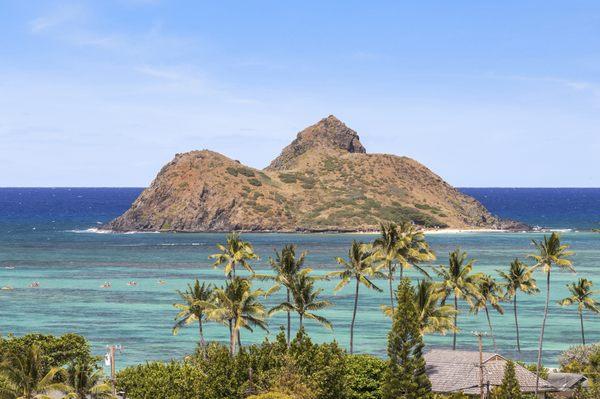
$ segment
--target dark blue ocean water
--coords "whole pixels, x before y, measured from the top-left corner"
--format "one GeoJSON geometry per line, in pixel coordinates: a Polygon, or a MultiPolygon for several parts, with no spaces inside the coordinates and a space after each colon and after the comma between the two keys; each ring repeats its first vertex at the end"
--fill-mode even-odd
{"type": "Polygon", "coordinates": [[[600,188],[460,188],[463,192],[474,197],[484,204],[491,212],[502,217],[520,221],[533,225],[562,229],[583,229],[600,228],[600,188]]]}
{"type": "MultiPolygon", "coordinates": [[[[197,340],[195,328],[185,329],[175,336],[170,333],[175,313],[172,304],[178,300],[175,289],[182,289],[195,277],[218,284],[223,282],[222,271],[213,269],[207,257],[224,238],[223,234],[172,234],[168,233],[110,234],[93,233],[91,229],[121,214],[141,192],[139,188],[36,189],[0,188],[0,286],[13,286],[13,291],[0,291],[0,334],[38,332],[58,334],[71,331],[83,334],[90,340],[95,353],[102,354],[107,344],[119,343],[126,346],[118,367],[148,360],[178,358],[192,351],[197,340]],[[32,281],[40,281],[40,289],[27,288],[32,281]],[[99,288],[106,280],[112,283],[112,289],[99,288]],[[139,283],[134,288],[126,285],[131,279],[139,283]],[[157,280],[166,280],[166,285],[158,285],[157,280]]],[[[536,225],[575,230],[563,233],[563,239],[576,253],[574,259],[578,274],[554,273],[552,282],[551,315],[548,325],[544,356],[546,363],[555,365],[558,353],[579,340],[578,321],[575,310],[557,306],[555,301],[566,295],[565,284],[579,277],[588,277],[600,287],[600,234],[586,231],[600,222],[600,189],[462,189],[483,202],[493,213],[536,225]]],[[[508,265],[517,256],[523,258],[532,251],[531,240],[543,238],[541,233],[445,233],[426,236],[438,256],[435,264],[446,263],[448,252],[459,246],[476,259],[476,270],[492,274],[508,265]]],[[[337,268],[334,256],[344,256],[352,240],[372,240],[370,235],[328,234],[246,234],[245,238],[253,243],[261,259],[253,266],[259,271],[268,272],[268,259],[274,249],[291,242],[308,251],[307,264],[322,274],[337,268]]],[[[384,355],[389,321],[380,313],[380,304],[386,303],[387,293],[361,292],[354,347],[357,351],[384,355]]],[[[334,302],[334,307],[322,313],[334,323],[334,331],[330,332],[308,322],[309,333],[317,341],[337,340],[347,346],[352,303],[352,289],[333,294],[334,282],[323,282],[324,296],[334,302]]],[[[543,296],[521,297],[522,359],[533,361],[543,307],[543,296]]],[[[507,306],[506,315],[492,314],[500,352],[516,357],[511,308],[507,306]]],[[[459,319],[459,347],[476,348],[471,330],[487,330],[484,317],[471,315],[463,306],[459,319]]],[[[600,316],[585,314],[586,336],[591,341],[600,341],[600,316]]],[[[211,324],[205,329],[209,339],[227,341],[227,329],[211,324]]],[[[426,336],[426,343],[431,346],[448,346],[451,342],[451,336],[426,336]]],[[[244,343],[263,340],[263,333],[243,334],[244,343]]],[[[272,333],[276,333],[283,319],[278,315],[269,321],[272,333]]],[[[275,296],[267,300],[267,305],[273,305],[281,297],[275,296]]],[[[546,288],[542,275],[538,275],[540,289],[546,288]]],[[[490,342],[485,342],[486,349],[491,350],[490,342]]],[[[417,277],[414,272],[409,271],[408,276],[417,277]]]]}

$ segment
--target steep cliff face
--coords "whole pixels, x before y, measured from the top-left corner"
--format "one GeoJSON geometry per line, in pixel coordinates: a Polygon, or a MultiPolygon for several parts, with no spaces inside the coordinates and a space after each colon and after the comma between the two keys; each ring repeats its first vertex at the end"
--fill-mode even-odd
{"type": "Polygon", "coordinates": [[[523,229],[527,226],[495,218],[476,200],[456,190],[424,166],[409,158],[383,154],[367,154],[356,133],[332,115],[299,133],[294,141],[263,171],[247,167],[220,154],[206,150],[177,154],[173,161],[164,166],[150,186],[136,200],[128,211],[103,227],[118,231],[141,230],[178,231],[223,231],[236,230],[259,231],[360,231],[377,229],[380,222],[410,220],[424,227],[480,228],[506,228],[523,229]]]}

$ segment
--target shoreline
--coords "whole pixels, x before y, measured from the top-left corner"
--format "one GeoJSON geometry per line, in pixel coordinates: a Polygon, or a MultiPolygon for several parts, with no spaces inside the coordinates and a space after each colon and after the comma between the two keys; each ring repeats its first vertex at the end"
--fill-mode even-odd
{"type": "MultiPolygon", "coordinates": [[[[120,231],[98,228],[89,228],[78,230],[67,230],[67,232],[76,233],[105,234],[122,234],[126,235],[135,234],[158,234],[162,233],[173,234],[226,234],[234,231],[246,234],[337,234],[360,235],[375,235],[380,234],[380,230],[370,230],[364,231],[358,230],[354,231],[348,230],[300,230],[296,231],[284,230],[225,230],[203,231],[154,230],[128,230],[120,231]]],[[[503,229],[481,228],[445,228],[443,229],[425,229],[419,230],[426,235],[442,235],[465,234],[475,234],[484,233],[488,234],[501,233],[541,233],[558,232],[562,233],[575,232],[587,232],[569,228],[546,228],[531,230],[515,230],[503,229]]]]}

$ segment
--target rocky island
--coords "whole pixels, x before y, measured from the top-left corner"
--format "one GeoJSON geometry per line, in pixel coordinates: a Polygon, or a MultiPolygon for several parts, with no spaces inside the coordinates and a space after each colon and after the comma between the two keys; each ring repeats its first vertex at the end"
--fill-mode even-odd
{"type": "Polygon", "coordinates": [[[332,231],[351,232],[376,230],[381,222],[409,220],[425,228],[486,229],[501,229],[518,230],[528,228],[521,223],[502,220],[489,213],[482,204],[473,198],[460,192],[417,161],[406,157],[384,154],[369,154],[361,143],[358,134],[335,117],[329,116],[300,132],[297,136],[268,167],[262,170],[251,168],[218,153],[206,150],[177,154],[174,159],[163,167],[149,187],[145,189],[125,213],[102,227],[114,231],[167,231],[190,232],[225,231],[252,231],[305,232],[332,231]]]}

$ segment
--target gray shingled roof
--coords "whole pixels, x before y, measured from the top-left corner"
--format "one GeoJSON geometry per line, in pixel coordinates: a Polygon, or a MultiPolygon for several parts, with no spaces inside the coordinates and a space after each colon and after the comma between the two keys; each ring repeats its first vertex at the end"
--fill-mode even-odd
{"type": "Polygon", "coordinates": [[[581,384],[586,387],[587,378],[583,374],[570,373],[563,373],[555,372],[553,373],[549,373],[548,377],[548,381],[557,388],[562,391],[566,390],[570,390],[581,384]]]}
{"type": "MultiPolygon", "coordinates": [[[[480,381],[479,352],[475,351],[467,351],[434,349],[425,354],[426,368],[427,374],[431,382],[433,391],[442,393],[457,392],[462,392],[466,394],[478,394],[480,381]]],[[[504,370],[507,360],[500,355],[492,353],[483,353],[484,384],[490,383],[490,388],[500,385],[504,374],[504,370]]],[[[515,363],[516,376],[523,392],[531,392],[535,391],[536,374],[515,363]]],[[[547,381],[540,379],[539,390],[543,392],[556,391],[555,387],[547,381]]]]}

